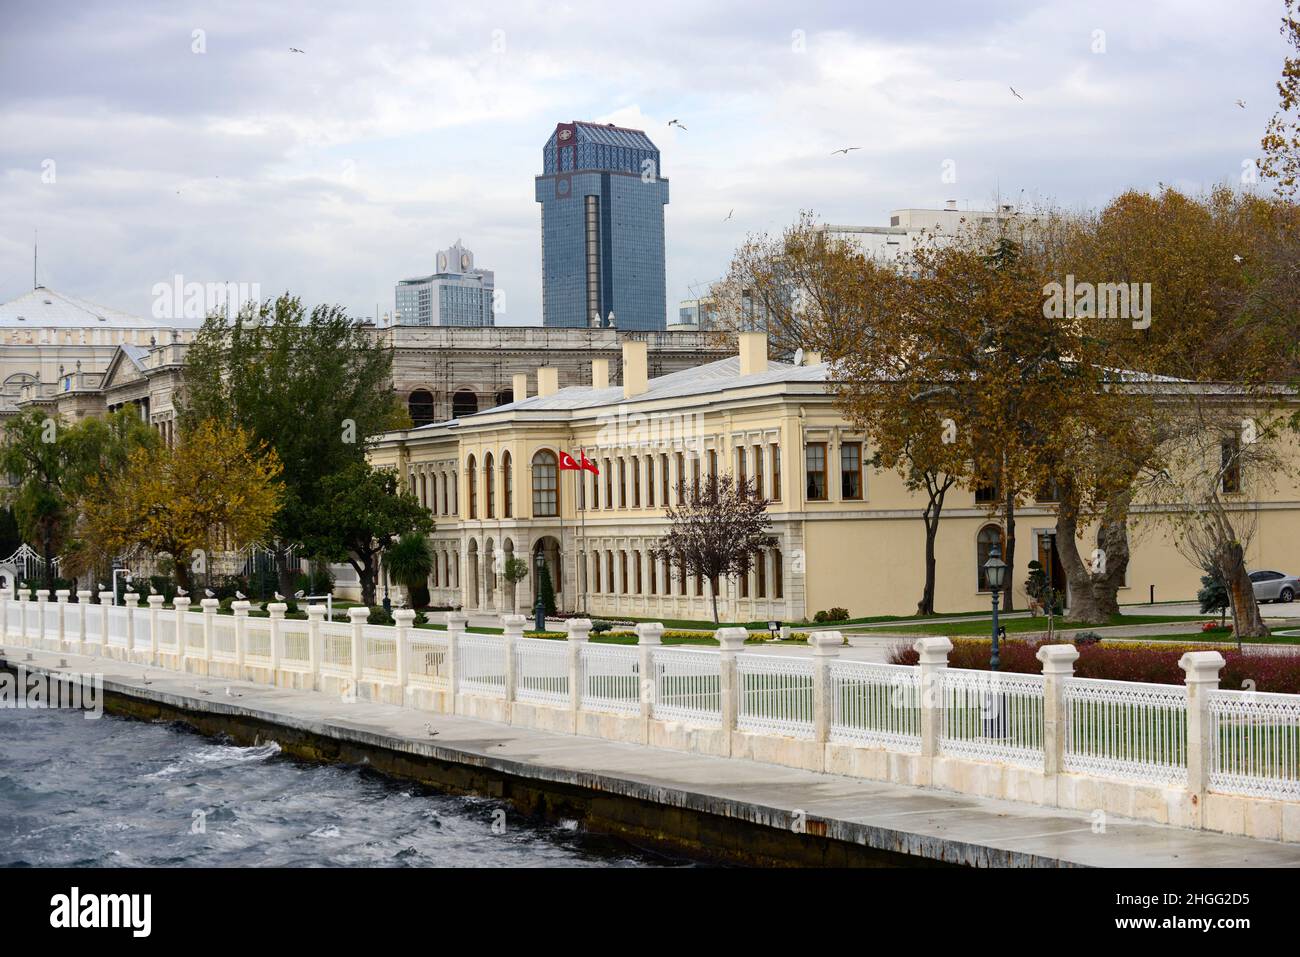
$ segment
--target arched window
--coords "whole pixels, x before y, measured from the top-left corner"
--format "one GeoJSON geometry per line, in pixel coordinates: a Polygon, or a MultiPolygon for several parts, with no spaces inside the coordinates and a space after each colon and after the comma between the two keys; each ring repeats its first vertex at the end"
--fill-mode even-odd
{"type": "Polygon", "coordinates": [[[486,518],[491,519],[495,517],[495,474],[493,456],[489,451],[485,456],[484,462],[486,518]]]}
{"type": "Polygon", "coordinates": [[[468,495],[468,518],[477,519],[477,471],[475,458],[472,454],[468,457],[466,471],[468,495]]]}
{"type": "Polygon", "coordinates": [[[503,515],[507,518],[513,517],[513,495],[512,472],[512,457],[510,451],[503,452],[502,463],[503,493],[503,515]]]}
{"type": "Polygon", "coordinates": [[[460,389],[453,395],[452,404],[452,417],[457,418],[474,414],[478,411],[478,402],[476,394],[468,389],[460,389]]]}
{"type": "Polygon", "coordinates": [[[539,450],[532,458],[533,517],[556,517],[559,513],[557,460],[555,454],[547,450],[539,450]]]}
{"type": "Polygon", "coordinates": [[[414,427],[428,424],[434,421],[434,397],[428,390],[418,389],[411,392],[408,398],[408,411],[414,427]]]}
{"type": "Polygon", "coordinates": [[[984,592],[990,591],[984,566],[989,558],[992,547],[996,544],[1003,553],[1005,548],[1002,529],[997,524],[989,524],[980,529],[977,539],[977,578],[979,591],[984,592]]]}
{"type": "Polygon", "coordinates": [[[512,389],[504,389],[497,392],[495,398],[495,404],[499,406],[514,402],[512,389]]]}

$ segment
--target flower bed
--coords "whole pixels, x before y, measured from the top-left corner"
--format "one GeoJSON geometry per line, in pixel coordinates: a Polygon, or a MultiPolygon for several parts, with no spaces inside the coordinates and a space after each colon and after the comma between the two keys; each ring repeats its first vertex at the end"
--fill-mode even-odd
{"type": "MultiPolygon", "coordinates": [[[[1219,650],[1226,662],[1221,674],[1221,687],[1228,689],[1252,688],[1264,692],[1300,694],[1300,655],[1252,655],[1224,649],[1208,649],[1203,645],[1161,642],[1106,641],[1080,647],[1074,673],[1079,677],[1165,684],[1183,684],[1184,673],[1177,663],[1186,651],[1219,650]]],[[[1050,642],[1009,639],[1000,642],[1000,671],[1035,674],[1041,673],[1041,664],[1036,657],[1038,647],[1050,642]]],[[[949,655],[949,665],[955,668],[985,670],[989,668],[990,640],[952,638],[953,648],[949,655]]],[[[913,665],[918,661],[918,653],[910,647],[894,651],[890,658],[891,663],[913,665]]]]}

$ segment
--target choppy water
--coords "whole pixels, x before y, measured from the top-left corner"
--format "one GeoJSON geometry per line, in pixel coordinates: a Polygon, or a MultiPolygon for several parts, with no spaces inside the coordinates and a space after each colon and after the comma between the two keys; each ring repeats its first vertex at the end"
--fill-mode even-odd
{"type": "Polygon", "coordinates": [[[450,796],[357,768],[308,764],[282,756],[277,746],[235,747],[172,726],[109,717],[89,721],[73,710],[0,710],[0,866],[568,866],[648,866],[677,863],[581,831],[574,822],[553,826],[519,817],[508,805],[488,800],[450,796]]]}

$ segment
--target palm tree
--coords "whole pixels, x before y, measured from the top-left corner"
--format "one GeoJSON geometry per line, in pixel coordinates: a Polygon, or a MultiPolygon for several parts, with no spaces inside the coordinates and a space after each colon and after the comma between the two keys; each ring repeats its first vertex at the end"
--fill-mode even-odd
{"type": "Polygon", "coordinates": [[[406,587],[412,608],[428,607],[429,599],[427,580],[433,569],[433,557],[427,538],[421,533],[408,533],[403,535],[384,552],[384,561],[387,571],[391,578],[406,587]]]}

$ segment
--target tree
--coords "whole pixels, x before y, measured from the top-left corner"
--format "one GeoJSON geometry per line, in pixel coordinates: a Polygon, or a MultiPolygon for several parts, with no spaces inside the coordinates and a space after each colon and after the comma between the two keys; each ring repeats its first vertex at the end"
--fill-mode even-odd
{"type": "Polygon", "coordinates": [[[121,473],[134,450],[157,447],[159,437],[134,411],[123,409],[102,418],[88,418],[69,425],[39,409],[28,409],[6,422],[3,445],[0,449],[0,469],[18,479],[11,495],[13,511],[21,533],[40,548],[44,562],[44,586],[52,589],[54,584],[54,560],[65,545],[78,516],[73,503],[92,478],[108,482],[121,473]]]}
{"type": "Polygon", "coordinates": [[[500,573],[502,578],[511,586],[512,607],[517,607],[518,584],[528,576],[528,564],[526,560],[512,556],[504,559],[500,573]]]}
{"type": "Polygon", "coordinates": [[[1201,613],[1218,613],[1221,617],[1221,623],[1225,621],[1230,599],[1226,583],[1216,567],[1212,567],[1205,570],[1205,574],[1201,577],[1202,588],[1197,592],[1197,599],[1201,613]]]}
{"type": "Polygon", "coordinates": [[[431,513],[407,491],[400,488],[395,472],[375,468],[365,462],[354,462],[322,478],[319,489],[321,514],[330,516],[330,522],[323,527],[314,527],[313,534],[302,542],[309,554],[319,555],[333,561],[347,561],[357,573],[361,583],[363,603],[375,605],[379,556],[403,536],[409,534],[428,535],[434,527],[431,513]]]}
{"type": "Polygon", "coordinates": [[[538,596],[546,616],[553,616],[557,614],[557,607],[553,584],[548,565],[544,561],[539,564],[538,581],[538,596]]]}
{"type": "Polygon", "coordinates": [[[1261,142],[1263,153],[1260,169],[1265,177],[1275,180],[1275,190],[1279,195],[1293,196],[1300,185],[1300,15],[1297,0],[1283,0],[1284,15],[1279,32],[1296,52],[1285,58],[1281,77],[1276,86],[1279,96],[1278,110],[1271,119],[1261,142]]]}
{"type": "Polygon", "coordinates": [[[22,545],[22,536],[12,508],[7,506],[0,509],[0,556],[9,557],[22,545]]]}
{"type": "Polygon", "coordinates": [[[751,479],[739,482],[731,473],[720,475],[709,474],[698,490],[693,487],[687,489],[684,504],[664,509],[670,529],[650,551],[651,556],[710,583],[714,624],[718,621],[718,580],[749,574],[758,551],[776,546],[777,540],[767,533],[772,524],[767,512],[768,500],[758,495],[751,479]]]}
{"type": "Polygon", "coordinates": [[[286,294],[275,300],[244,308],[234,324],[219,316],[208,317],[187,353],[181,423],[183,430],[207,418],[232,422],[275,451],[283,466],[284,502],[271,530],[277,549],[281,592],[290,593],[297,570],[286,560],[290,544],[331,538],[325,483],[365,459],[365,443],[372,435],[410,423],[391,387],[392,348],[377,341],[339,307],[320,305],[307,312],[299,299],[286,294]]]}
{"type": "Polygon", "coordinates": [[[428,580],[433,568],[434,558],[427,536],[417,533],[408,533],[403,535],[384,552],[384,564],[388,574],[406,588],[413,608],[426,608],[429,602],[428,580]]]}
{"type": "Polygon", "coordinates": [[[281,491],[278,481],[281,470],[277,455],[263,444],[250,445],[249,434],[237,428],[207,420],[190,430],[175,449],[160,445],[131,451],[121,476],[91,476],[76,504],[80,519],[67,561],[78,571],[101,566],[134,547],[171,556],[180,586],[190,588],[192,562],[197,552],[206,558],[218,542],[235,549],[264,537],[280,505],[281,491]]]}

